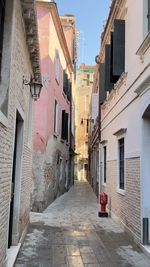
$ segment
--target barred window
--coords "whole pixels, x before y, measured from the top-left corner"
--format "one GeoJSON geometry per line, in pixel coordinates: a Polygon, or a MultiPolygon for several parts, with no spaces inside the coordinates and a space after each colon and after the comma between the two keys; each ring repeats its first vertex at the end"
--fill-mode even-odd
{"type": "Polygon", "coordinates": [[[106,146],[103,147],[104,159],[104,183],[106,183],[106,165],[107,159],[107,155],[106,152],[107,154],[106,150],[106,146]]]}
{"type": "Polygon", "coordinates": [[[123,138],[119,140],[119,188],[123,190],[124,190],[124,138],[123,138]]]}

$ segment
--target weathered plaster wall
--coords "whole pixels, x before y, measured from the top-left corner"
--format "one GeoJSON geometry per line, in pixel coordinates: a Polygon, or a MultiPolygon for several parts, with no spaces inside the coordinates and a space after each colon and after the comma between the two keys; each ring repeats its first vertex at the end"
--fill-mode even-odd
{"type": "Polygon", "coordinates": [[[43,88],[40,98],[34,106],[34,120],[33,143],[34,148],[33,159],[33,183],[32,206],[32,210],[42,211],[45,208],[57,197],[66,191],[68,181],[69,146],[70,138],[68,142],[61,140],[62,116],[62,110],[66,110],[69,115],[69,121],[70,119],[70,104],[63,92],[63,69],[66,69],[69,76],[69,73],[64,54],[54,22],[51,12],[50,3],[37,3],[38,24],[39,34],[40,50],[42,74],[43,88]],[[58,106],[58,128],[57,133],[54,134],[54,105],[56,99],[58,106]],[[55,75],[55,54],[56,50],[58,51],[60,63],[59,74],[59,81],[56,80],[55,75]]]}
{"type": "Polygon", "coordinates": [[[52,136],[49,140],[47,144],[46,151],[44,154],[39,151],[34,151],[33,158],[33,183],[32,206],[32,210],[37,211],[42,211],[52,202],[59,196],[67,190],[68,182],[69,176],[68,178],[68,173],[69,155],[68,146],[64,146],[64,145],[60,140],[52,136]]]}

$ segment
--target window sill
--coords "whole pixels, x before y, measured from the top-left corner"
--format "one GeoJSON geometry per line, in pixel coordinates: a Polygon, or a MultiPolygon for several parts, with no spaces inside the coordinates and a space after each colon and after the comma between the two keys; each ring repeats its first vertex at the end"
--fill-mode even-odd
{"type": "Polygon", "coordinates": [[[0,123],[7,128],[8,128],[8,119],[0,110],[0,123]]]}
{"type": "Polygon", "coordinates": [[[143,42],[139,48],[136,53],[138,55],[142,58],[148,49],[149,49],[150,45],[150,32],[149,32],[143,42]]]}
{"type": "Polygon", "coordinates": [[[117,194],[118,192],[119,194],[124,196],[126,192],[125,190],[121,189],[118,188],[117,190],[117,194]]]}

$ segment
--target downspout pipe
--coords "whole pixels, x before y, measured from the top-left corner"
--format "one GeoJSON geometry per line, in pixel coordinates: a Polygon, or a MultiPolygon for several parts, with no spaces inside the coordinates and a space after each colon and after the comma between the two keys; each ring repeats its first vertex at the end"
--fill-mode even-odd
{"type": "MultiPolygon", "coordinates": [[[[101,139],[101,112],[100,97],[100,83],[99,81],[99,91],[98,106],[98,138],[99,146],[98,144],[99,156],[99,169],[98,167],[99,173],[99,194],[100,196],[101,188],[101,149],[100,145],[101,139]]],[[[99,80],[100,81],[100,66],[99,56],[98,54],[95,58],[95,62],[96,62],[98,66],[99,80]]]]}

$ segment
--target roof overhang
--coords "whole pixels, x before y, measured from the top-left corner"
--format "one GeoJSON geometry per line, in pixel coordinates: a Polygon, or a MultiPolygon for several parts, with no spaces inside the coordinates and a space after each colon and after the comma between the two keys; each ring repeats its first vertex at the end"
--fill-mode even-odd
{"type": "Polygon", "coordinates": [[[61,47],[63,51],[64,55],[67,65],[68,69],[70,73],[70,75],[73,71],[73,67],[70,56],[66,40],[65,35],[63,31],[63,30],[57,7],[57,5],[54,1],[50,0],[36,0],[37,4],[39,4],[43,6],[48,6],[51,13],[52,17],[56,30],[59,40],[61,47]]]}
{"type": "Polygon", "coordinates": [[[37,18],[36,9],[35,0],[21,0],[22,12],[24,20],[26,33],[26,38],[30,56],[32,69],[33,69],[33,73],[35,80],[41,82],[41,78],[40,59],[39,44],[38,35],[37,18]]]}

